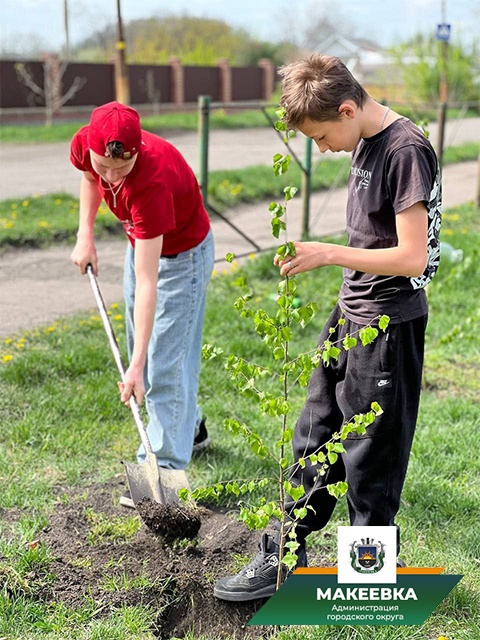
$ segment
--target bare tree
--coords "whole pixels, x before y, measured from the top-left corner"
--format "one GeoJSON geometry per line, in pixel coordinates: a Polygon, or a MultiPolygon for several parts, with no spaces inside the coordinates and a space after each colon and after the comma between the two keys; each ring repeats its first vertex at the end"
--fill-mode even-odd
{"type": "Polygon", "coordinates": [[[15,69],[18,79],[31,91],[32,102],[39,100],[45,104],[46,114],[46,125],[50,126],[53,122],[53,117],[60,109],[65,104],[83,87],[86,82],[86,78],[75,77],[71,86],[63,95],[62,92],[62,79],[66,70],[68,63],[60,61],[57,55],[47,54],[43,63],[44,75],[44,83],[43,88],[36,83],[30,70],[27,64],[20,62],[15,63],[15,69]]]}

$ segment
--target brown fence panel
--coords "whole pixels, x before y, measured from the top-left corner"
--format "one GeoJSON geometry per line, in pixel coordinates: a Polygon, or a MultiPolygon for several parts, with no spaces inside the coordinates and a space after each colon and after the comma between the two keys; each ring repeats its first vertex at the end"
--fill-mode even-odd
{"type": "MultiPolygon", "coordinates": [[[[115,88],[114,65],[110,63],[69,63],[62,78],[62,89],[63,95],[69,90],[76,77],[85,79],[85,83],[66,104],[67,107],[80,107],[100,105],[115,99],[115,88]]],[[[129,78],[132,104],[141,105],[153,105],[172,104],[178,100],[173,91],[174,67],[169,65],[129,65],[129,78]]],[[[219,67],[185,66],[180,71],[179,79],[183,87],[183,94],[179,99],[186,103],[196,103],[199,95],[209,95],[213,101],[223,101],[221,71],[219,67]]],[[[0,60],[0,108],[7,109],[35,107],[43,107],[46,102],[18,79],[14,66],[16,60],[0,60]]],[[[232,84],[231,98],[233,101],[254,100],[262,99],[264,94],[263,77],[264,71],[259,67],[231,67],[227,82],[232,84]]],[[[43,63],[39,61],[24,61],[34,82],[42,88],[44,81],[43,63]]]]}
{"type": "Polygon", "coordinates": [[[232,101],[254,100],[258,100],[262,98],[263,92],[263,70],[257,67],[231,67],[232,79],[232,101]]]}
{"type": "Polygon", "coordinates": [[[163,66],[140,65],[129,65],[129,73],[130,95],[132,104],[155,104],[168,103],[172,102],[172,89],[171,66],[163,66]]]}
{"type": "Polygon", "coordinates": [[[63,90],[64,94],[71,86],[76,77],[85,78],[86,82],[81,88],[66,104],[66,106],[96,106],[115,100],[114,66],[110,64],[94,63],[70,63],[67,67],[62,80],[63,90]]]}
{"type": "MultiPolygon", "coordinates": [[[[45,103],[41,96],[37,95],[22,82],[18,77],[14,67],[17,62],[16,60],[0,60],[0,108],[25,108],[39,106],[44,106],[45,103]]],[[[44,84],[44,74],[42,61],[27,61],[23,61],[33,81],[42,89],[44,84]]]]}
{"type": "Polygon", "coordinates": [[[184,69],[184,100],[186,103],[193,102],[197,102],[198,96],[203,95],[209,95],[214,102],[220,100],[220,76],[218,67],[186,67],[184,69]]]}

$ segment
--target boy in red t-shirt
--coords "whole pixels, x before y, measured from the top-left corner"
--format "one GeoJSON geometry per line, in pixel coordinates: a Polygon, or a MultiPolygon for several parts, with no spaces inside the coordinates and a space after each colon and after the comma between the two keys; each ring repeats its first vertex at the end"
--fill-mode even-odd
{"type": "MultiPolygon", "coordinates": [[[[149,417],[148,434],[160,466],[175,469],[183,469],[189,464],[194,444],[199,448],[207,443],[208,437],[197,399],[206,288],[213,268],[214,248],[210,223],[194,173],[178,150],[164,139],[142,130],[138,114],[134,109],[113,101],[94,110],[89,124],[78,131],[72,139],[70,158],[75,167],[83,172],[80,190],[80,215],[77,239],[71,258],[84,274],[89,263],[98,274],[98,263],[94,240],[94,223],[102,198],[121,222],[129,239],[125,263],[124,286],[129,363],[123,383],[119,383],[122,402],[127,403],[132,393],[140,405],[145,397],[149,417]]],[[[143,461],[145,454],[142,445],[138,452],[139,462],[143,461]]],[[[121,502],[133,507],[128,497],[121,502]]]]}

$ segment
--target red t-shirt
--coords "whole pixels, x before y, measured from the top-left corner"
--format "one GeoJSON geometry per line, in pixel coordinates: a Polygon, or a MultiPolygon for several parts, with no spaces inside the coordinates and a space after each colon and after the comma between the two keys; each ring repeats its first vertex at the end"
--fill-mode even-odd
{"type": "Polygon", "coordinates": [[[198,182],[192,170],[178,150],[171,144],[158,136],[142,130],[142,147],[134,166],[116,196],[116,204],[107,183],[96,173],[92,167],[87,139],[88,125],[76,132],[71,142],[70,157],[72,164],[81,171],[87,171],[95,178],[100,193],[111,210],[123,225],[133,246],[135,239],[150,239],[163,234],[163,255],[177,254],[198,245],[206,236],[210,228],[210,221],[204,206],[198,182]]]}

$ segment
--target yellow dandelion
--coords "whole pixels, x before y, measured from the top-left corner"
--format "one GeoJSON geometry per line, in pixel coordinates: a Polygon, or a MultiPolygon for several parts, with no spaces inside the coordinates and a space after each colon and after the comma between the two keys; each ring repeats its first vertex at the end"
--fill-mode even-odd
{"type": "Polygon", "coordinates": [[[24,344],[26,341],[26,339],[24,338],[19,338],[18,343],[20,344],[24,344]]]}
{"type": "Polygon", "coordinates": [[[3,226],[6,230],[7,229],[11,228],[15,226],[15,223],[12,221],[5,221],[3,222],[3,226]]]}
{"type": "Polygon", "coordinates": [[[4,341],[5,344],[7,345],[12,343],[14,341],[10,338],[6,338],[4,341]]]}
{"type": "Polygon", "coordinates": [[[91,321],[99,321],[101,320],[100,316],[94,315],[93,314],[90,318],[91,321]]]}
{"type": "Polygon", "coordinates": [[[14,211],[10,214],[11,219],[15,220],[17,217],[17,213],[18,212],[14,211]]]}
{"type": "Polygon", "coordinates": [[[20,342],[17,342],[15,346],[19,349],[24,348],[25,344],[20,342]]]}
{"type": "Polygon", "coordinates": [[[115,302],[116,303],[113,303],[110,305],[111,309],[117,309],[119,306],[119,304],[115,302]]]}
{"type": "Polygon", "coordinates": [[[46,329],[47,334],[48,333],[52,333],[55,332],[56,328],[57,327],[51,326],[46,329]]]}
{"type": "Polygon", "coordinates": [[[251,253],[250,255],[249,253],[248,259],[250,260],[254,260],[256,256],[256,254],[255,253],[251,253]]]}
{"type": "Polygon", "coordinates": [[[51,225],[47,221],[43,220],[42,220],[38,222],[38,226],[42,228],[49,228],[51,225]]]}
{"type": "Polygon", "coordinates": [[[214,277],[218,275],[218,274],[217,270],[213,269],[215,270],[212,270],[212,275],[211,273],[212,277],[214,277]]]}
{"type": "Polygon", "coordinates": [[[17,209],[18,205],[17,203],[12,203],[11,205],[11,209],[13,210],[17,209]]]}
{"type": "Polygon", "coordinates": [[[60,198],[58,198],[54,200],[54,204],[56,205],[60,205],[62,203],[62,199],[60,198]]]}
{"type": "Polygon", "coordinates": [[[449,217],[450,220],[454,221],[458,221],[460,218],[459,214],[450,214],[449,217]]]}
{"type": "Polygon", "coordinates": [[[443,636],[439,636],[438,639],[439,640],[448,640],[448,638],[442,635],[443,636]]]}
{"type": "Polygon", "coordinates": [[[123,315],[119,314],[118,314],[114,316],[114,320],[118,321],[123,320],[123,315]]]}
{"type": "Polygon", "coordinates": [[[13,358],[13,356],[9,354],[7,354],[3,356],[2,359],[3,362],[8,362],[12,360],[13,358]]]}
{"type": "Polygon", "coordinates": [[[22,201],[22,206],[24,207],[28,207],[30,203],[29,204],[29,200],[26,200],[22,201]]]}
{"type": "Polygon", "coordinates": [[[453,235],[453,230],[449,229],[444,229],[442,233],[449,236],[453,235]]]}

